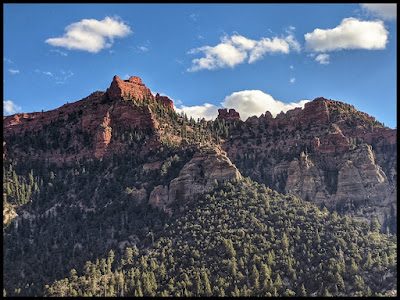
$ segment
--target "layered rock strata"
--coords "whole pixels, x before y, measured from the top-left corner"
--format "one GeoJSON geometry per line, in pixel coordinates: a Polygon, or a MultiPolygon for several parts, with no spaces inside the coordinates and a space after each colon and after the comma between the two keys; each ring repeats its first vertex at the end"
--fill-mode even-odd
{"type": "Polygon", "coordinates": [[[228,158],[224,152],[216,148],[201,151],[195,154],[191,160],[180,170],[179,176],[173,179],[168,186],[164,185],[156,186],[150,194],[149,204],[164,210],[168,212],[168,206],[172,203],[185,203],[194,199],[195,196],[210,190],[214,187],[215,181],[222,182],[242,178],[241,174],[228,158]]]}
{"type": "Polygon", "coordinates": [[[253,116],[229,128],[229,137],[222,141],[222,148],[226,151],[228,156],[244,176],[249,176],[253,179],[281,192],[291,193],[313,202],[339,211],[343,214],[366,216],[369,220],[376,216],[383,225],[395,230],[396,217],[397,163],[397,130],[388,128],[367,114],[356,110],[354,106],[342,102],[320,98],[307,102],[304,108],[297,108],[279,114],[274,118],[269,111],[259,117],[253,116]],[[365,163],[360,163],[360,159],[364,159],[365,163]]]}

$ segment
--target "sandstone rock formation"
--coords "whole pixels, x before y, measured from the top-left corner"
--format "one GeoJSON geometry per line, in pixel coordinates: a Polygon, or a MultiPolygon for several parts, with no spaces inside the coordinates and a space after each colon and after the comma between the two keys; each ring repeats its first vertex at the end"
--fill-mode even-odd
{"type": "Polygon", "coordinates": [[[162,96],[157,93],[155,99],[157,102],[161,103],[166,106],[173,110],[174,110],[173,103],[173,102],[170,98],[166,96],[162,96]]]}
{"type": "Polygon", "coordinates": [[[143,99],[147,98],[152,99],[154,98],[150,90],[143,84],[141,79],[135,76],[131,76],[128,80],[121,80],[118,76],[114,76],[113,80],[110,86],[107,90],[107,94],[111,100],[117,100],[128,99],[133,97],[136,99],[143,99]]]}
{"type": "Polygon", "coordinates": [[[218,117],[216,117],[220,120],[231,120],[235,121],[236,120],[240,120],[240,116],[238,112],[235,111],[235,109],[229,109],[229,111],[226,109],[218,109],[218,117]]]}
{"type": "MultiPolygon", "coordinates": [[[[319,164],[318,169],[309,157],[302,152],[300,159],[295,158],[290,164],[285,191],[286,193],[295,195],[313,202],[322,206],[340,211],[370,222],[373,218],[377,218],[381,225],[391,218],[396,217],[395,209],[397,205],[397,193],[393,186],[390,185],[385,173],[382,170],[380,166],[376,164],[371,145],[363,144],[355,149],[336,158],[337,170],[337,176],[331,174],[333,173],[324,173],[324,166],[319,164]],[[337,183],[334,191],[328,191],[326,183],[332,180],[329,176],[334,176],[333,181],[337,183]]],[[[319,157],[314,156],[317,162],[319,157]]]]}
{"type": "Polygon", "coordinates": [[[288,176],[286,184],[286,193],[296,195],[303,199],[310,201],[311,199],[315,199],[316,195],[321,189],[323,185],[323,181],[321,177],[320,171],[315,167],[313,163],[304,152],[302,152],[299,159],[296,158],[291,162],[287,172],[288,172],[288,176]]]}
{"type": "Polygon", "coordinates": [[[178,177],[174,178],[168,186],[156,186],[150,194],[149,204],[164,210],[168,212],[168,206],[172,203],[185,203],[194,199],[195,196],[205,192],[213,188],[216,180],[220,182],[237,179],[241,179],[241,174],[231,162],[224,152],[216,148],[206,149],[196,153],[193,157],[181,170],[178,177]]]}
{"type": "Polygon", "coordinates": [[[397,130],[388,128],[367,114],[356,110],[354,106],[342,102],[320,98],[307,103],[303,108],[297,108],[279,114],[274,118],[269,111],[259,117],[254,116],[234,126],[230,126],[229,138],[223,140],[222,145],[228,156],[244,176],[249,176],[253,179],[281,192],[294,194],[322,206],[338,210],[343,214],[366,216],[369,220],[376,216],[383,226],[391,226],[391,230],[395,228],[395,222],[397,175],[397,130]]]}

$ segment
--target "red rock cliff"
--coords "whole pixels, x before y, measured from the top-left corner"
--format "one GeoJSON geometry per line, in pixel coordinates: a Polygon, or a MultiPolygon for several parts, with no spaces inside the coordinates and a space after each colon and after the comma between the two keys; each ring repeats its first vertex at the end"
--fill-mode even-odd
{"type": "Polygon", "coordinates": [[[121,80],[118,76],[114,76],[113,80],[110,86],[107,90],[107,94],[111,100],[125,100],[133,97],[137,99],[146,99],[144,98],[154,99],[154,98],[150,90],[143,84],[141,79],[135,76],[131,76],[128,80],[121,80]]]}
{"type": "Polygon", "coordinates": [[[235,111],[235,109],[229,109],[229,112],[228,109],[218,109],[218,113],[219,113],[217,118],[220,120],[240,120],[240,116],[238,112],[235,111]]]}
{"type": "Polygon", "coordinates": [[[157,93],[155,99],[157,102],[161,103],[170,108],[174,111],[173,102],[170,98],[166,96],[162,96],[157,93]]]}

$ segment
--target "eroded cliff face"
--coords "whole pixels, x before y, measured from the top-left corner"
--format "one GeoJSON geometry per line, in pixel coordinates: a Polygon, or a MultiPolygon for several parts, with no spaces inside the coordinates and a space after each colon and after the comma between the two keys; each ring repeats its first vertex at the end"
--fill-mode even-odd
{"type": "MultiPolygon", "coordinates": [[[[335,160],[337,165],[336,172],[324,172],[324,166],[320,165],[315,166],[310,156],[302,153],[299,158],[294,158],[288,170],[288,176],[285,189],[286,193],[295,195],[313,202],[321,206],[325,206],[330,209],[337,210],[347,214],[370,222],[373,218],[377,218],[381,225],[392,221],[397,217],[396,210],[397,194],[395,186],[390,184],[385,174],[380,166],[375,163],[374,156],[371,145],[363,144],[357,148],[338,157],[335,160]],[[334,182],[334,188],[328,188],[330,182],[334,182]]],[[[315,156],[315,161],[320,164],[321,160],[315,156]]]]}
{"type": "Polygon", "coordinates": [[[173,108],[172,100],[165,96],[156,100],[149,89],[144,85],[139,77],[133,76],[124,81],[115,75],[112,83],[106,92],[95,92],[89,96],[79,101],[66,104],[57,109],[45,112],[23,113],[3,117],[3,130],[5,139],[12,141],[6,146],[11,147],[21,155],[34,159],[41,159],[59,164],[66,163],[92,157],[101,158],[105,155],[116,153],[125,149],[126,145],[112,138],[115,131],[132,130],[139,132],[145,132],[148,136],[147,145],[142,154],[161,145],[157,135],[158,123],[149,105],[142,105],[141,101],[152,101],[161,103],[167,107],[173,108]],[[18,136],[27,135],[31,136],[32,142],[39,139],[42,143],[36,147],[18,146],[21,141],[18,136]]]}
{"type": "Polygon", "coordinates": [[[228,158],[225,152],[217,148],[213,148],[197,152],[193,157],[181,170],[178,177],[173,179],[168,186],[164,185],[156,186],[151,193],[149,199],[149,204],[169,212],[171,211],[169,206],[173,203],[178,203],[182,204],[195,199],[194,197],[207,191],[213,188],[216,180],[220,182],[243,178],[241,174],[228,158]]]}
{"type": "Polygon", "coordinates": [[[114,76],[113,80],[110,86],[107,90],[107,94],[111,100],[124,100],[128,99],[133,98],[141,100],[148,98],[154,100],[154,97],[149,89],[145,85],[140,78],[135,76],[131,76],[128,80],[121,80],[118,76],[114,76]]]}
{"type": "Polygon", "coordinates": [[[353,106],[337,101],[318,98],[307,103],[303,109],[298,108],[279,114],[274,118],[269,111],[259,117],[253,116],[244,121],[237,121],[235,126],[230,126],[229,137],[222,141],[222,146],[228,156],[244,176],[249,176],[253,179],[281,192],[294,194],[322,206],[337,210],[343,214],[347,214],[370,220],[376,216],[383,227],[394,231],[396,226],[397,153],[396,130],[385,127],[367,114],[357,111],[353,106]]]}

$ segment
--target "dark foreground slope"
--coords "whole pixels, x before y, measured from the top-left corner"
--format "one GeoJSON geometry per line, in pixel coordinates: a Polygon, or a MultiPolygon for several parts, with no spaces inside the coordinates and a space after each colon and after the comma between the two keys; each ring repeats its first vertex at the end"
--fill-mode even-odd
{"type": "Polygon", "coordinates": [[[326,210],[321,211],[314,205],[295,197],[282,195],[247,179],[219,184],[210,192],[190,202],[176,218],[168,220],[160,231],[153,233],[154,243],[139,251],[136,247],[127,247],[121,257],[117,257],[113,251],[103,258],[86,262],[84,268],[71,270],[69,277],[55,282],[46,288],[46,295],[53,296],[226,296],[328,296],[348,296],[395,295],[397,288],[396,282],[397,274],[396,236],[379,234],[379,225],[368,226],[348,217],[341,218],[335,213],[330,213],[326,210]]]}

